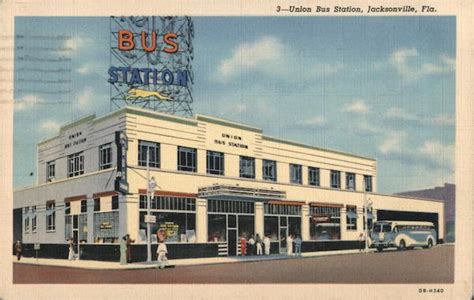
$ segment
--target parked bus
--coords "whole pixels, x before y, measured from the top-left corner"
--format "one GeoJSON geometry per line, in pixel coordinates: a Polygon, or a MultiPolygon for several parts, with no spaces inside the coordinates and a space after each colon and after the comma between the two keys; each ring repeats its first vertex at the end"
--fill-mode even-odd
{"type": "Polygon", "coordinates": [[[400,250],[411,249],[415,247],[419,247],[430,248],[436,245],[437,236],[434,224],[430,222],[412,221],[376,221],[370,236],[372,241],[371,246],[381,252],[385,248],[392,247],[396,247],[400,250]]]}

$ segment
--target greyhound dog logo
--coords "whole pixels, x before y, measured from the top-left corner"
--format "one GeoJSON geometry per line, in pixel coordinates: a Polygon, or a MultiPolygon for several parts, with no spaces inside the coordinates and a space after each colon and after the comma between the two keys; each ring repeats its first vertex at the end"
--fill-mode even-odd
{"type": "Polygon", "coordinates": [[[161,94],[159,91],[149,91],[135,88],[131,88],[131,89],[127,91],[127,95],[126,99],[135,99],[153,97],[157,98],[158,100],[165,101],[169,101],[173,100],[172,98],[166,95],[161,94]]]}

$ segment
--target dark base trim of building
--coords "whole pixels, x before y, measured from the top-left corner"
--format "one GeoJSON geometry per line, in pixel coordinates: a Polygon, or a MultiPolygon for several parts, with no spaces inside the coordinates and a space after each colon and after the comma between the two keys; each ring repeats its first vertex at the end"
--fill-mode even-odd
{"type": "MultiPolygon", "coordinates": [[[[192,244],[167,244],[168,254],[168,259],[176,259],[199,258],[223,256],[219,249],[219,243],[194,243],[192,244]]],[[[84,260],[111,261],[120,262],[120,246],[117,244],[104,245],[88,244],[80,244],[80,258],[84,260]]],[[[30,257],[62,259],[67,259],[69,251],[67,244],[40,244],[40,250],[34,250],[34,244],[23,244],[23,257],[30,257]]],[[[359,245],[359,241],[303,241],[301,251],[304,252],[330,251],[358,249],[359,245]]],[[[146,245],[132,245],[132,262],[141,262],[146,261],[147,252],[146,245]]],[[[279,242],[271,242],[270,254],[279,254],[279,242]]],[[[152,259],[157,260],[156,256],[157,244],[152,244],[152,259]]],[[[15,256],[15,245],[13,245],[13,253],[15,256]]]]}

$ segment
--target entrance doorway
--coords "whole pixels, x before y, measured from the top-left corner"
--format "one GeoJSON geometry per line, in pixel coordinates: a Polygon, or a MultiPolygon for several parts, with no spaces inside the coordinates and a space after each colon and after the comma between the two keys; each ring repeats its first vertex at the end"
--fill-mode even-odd
{"type": "Polygon", "coordinates": [[[228,234],[228,256],[237,256],[237,244],[238,246],[237,239],[237,230],[235,229],[228,229],[227,236],[228,234]]]}
{"type": "Polygon", "coordinates": [[[280,243],[280,253],[286,253],[287,251],[287,237],[288,233],[287,231],[287,227],[280,227],[280,233],[279,237],[280,243]]]}

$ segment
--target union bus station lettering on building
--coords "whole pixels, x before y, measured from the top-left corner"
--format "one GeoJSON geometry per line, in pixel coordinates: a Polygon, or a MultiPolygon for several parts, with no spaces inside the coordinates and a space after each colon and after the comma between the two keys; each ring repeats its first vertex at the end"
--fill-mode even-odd
{"type": "Polygon", "coordinates": [[[358,236],[365,231],[365,214],[369,228],[377,220],[428,221],[434,223],[439,243],[444,239],[444,202],[377,193],[377,162],[371,158],[312,146],[268,136],[260,128],[199,114],[192,118],[180,117],[138,108],[126,107],[103,116],[91,115],[62,126],[56,135],[39,143],[37,148],[38,182],[33,186],[14,191],[14,240],[23,240],[25,255],[35,255],[34,244],[41,243],[40,257],[67,257],[66,240],[70,238],[81,243],[81,259],[119,260],[119,238],[128,233],[136,242],[133,246],[133,261],[146,260],[147,164],[158,186],[154,192],[150,208],[155,220],[152,225],[153,253],[157,250],[156,233],[160,228],[167,231],[169,258],[228,256],[238,255],[240,238],[252,235],[269,236],[271,240],[271,253],[286,252],[286,237],[290,234],[300,235],[303,239],[302,252],[358,248],[358,236]],[[66,148],[64,143],[70,143],[70,137],[85,141],[66,148]],[[364,211],[365,196],[373,204],[364,211]],[[227,142],[239,143],[247,147],[229,146],[227,142]],[[113,178],[119,178],[120,184],[116,185],[113,178]],[[216,143],[217,139],[227,143],[216,143]]]}

